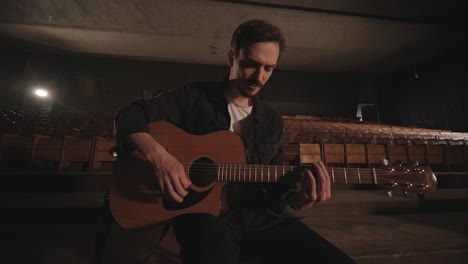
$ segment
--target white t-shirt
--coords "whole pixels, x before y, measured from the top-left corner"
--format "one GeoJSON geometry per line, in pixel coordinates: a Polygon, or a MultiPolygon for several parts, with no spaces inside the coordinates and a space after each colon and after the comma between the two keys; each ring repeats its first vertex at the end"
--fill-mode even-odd
{"type": "Polygon", "coordinates": [[[241,135],[243,134],[243,120],[250,114],[252,110],[252,106],[246,107],[240,106],[236,104],[232,101],[231,100],[228,104],[228,109],[231,119],[230,127],[229,130],[241,135]]]}

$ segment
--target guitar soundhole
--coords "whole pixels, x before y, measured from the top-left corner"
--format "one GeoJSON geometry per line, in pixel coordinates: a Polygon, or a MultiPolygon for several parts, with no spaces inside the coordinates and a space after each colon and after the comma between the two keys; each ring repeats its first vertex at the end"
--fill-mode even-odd
{"type": "MultiPolygon", "coordinates": [[[[213,161],[208,158],[200,158],[195,161],[192,165],[189,170],[189,176],[193,185],[197,186],[202,188],[207,186],[216,180],[217,175],[217,171],[216,166],[213,161]]],[[[202,192],[197,192],[190,189],[188,193],[184,198],[183,202],[179,203],[168,197],[163,197],[163,205],[166,210],[177,210],[187,208],[192,206],[203,200],[207,196],[211,190],[211,188],[206,191],[202,192]]]]}
{"type": "Polygon", "coordinates": [[[217,167],[215,166],[213,161],[208,158],[204,157],[196,160],[195,161],[190,168],[189,172],[189,176],[193,184],[199,187],[205,187],[212,183],[212,182],[216,180],[217,174],[217,167]]]}

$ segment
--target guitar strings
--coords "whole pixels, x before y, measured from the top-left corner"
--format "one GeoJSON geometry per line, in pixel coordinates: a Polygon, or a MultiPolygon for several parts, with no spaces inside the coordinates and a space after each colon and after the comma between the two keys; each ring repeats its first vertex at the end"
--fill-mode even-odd
{"type": "MultiPolygon", "coordinates": [[[[218,164],[194,164],[189,166],[185,166],[185,168],[191,168],[192,170],[209,171],[216,171],[224,169],[230,169],[238,171],[239,169],[243,170],[247,170],[255,167],[260,170],[266,171],[281,171],[286,170],[290,171],[294,169],[299,168],[294,166],[283,166],[279,165],[275,167],[274,165],[258,165],[248,164],[244,165],[218,164]]],[[[337,173],[346,171],[346,173],[351,173],[359,171],[361,175],[365,173],[373,174],[374,169],[370,168],[351,168],[333,167],[334,172],[337,173]]],[[[380,169],[375,169],[376,174],[385,174],[389,175],[391,174],[395,174],[399,172],[404,173],[411,173],[411,171],[391,171],[380,169]]],[[[332,170],[329,166],[326,171],[330,172],[332,170]]]]}
{"type": "MultiPolygon", "coordinates": [[[[246,180],[252,181],[252,176],[254,181],[259,181],[266,182],[265,179],[269,175],[270,181],[277,181],[278,176],[283,177],[283,172],[289,172],[298,167],[296,166],[270,165],[242,164],[193,164],[185,163],[185,168],[190,168],[190,172],[200,172],[218,174],[220,171],[224,176],[217,175],[218,179],[226,179],[235,180],[243,178],[246,180]],[[251,175],[253,171],[257,176],[251,175]]],[[[379,180],[383,180],[396,181],[395,177],[400,171],[389,172],[388,170],[367,168],[359,168],[359,175],[358,172],[358,168],[353,168],[333,167],[333,173],[331,167],[326,167],[327,171],[330,175],[331,178],[334,173],[333,179],[335,183],[340,183],[349,181],[353,183],[357,180],[362,183],[374,183],[374,169],[375,171],[375,177],[379,180]],[[384,176],[386,176],[393,176],[390,178],[384,176]]],[[[421,172],[413,172],[401,171],[401,173],[415,174],[421,172]]]]}
{"type": "MultiPolygon", "coordinates": [[[[295,166],[271,165],[243,164],[191,164],[185,163],[185,168],[189,168],[193,171],[209,171],[230,170],[234,170],[239,171],[239,169],[243,171],[257,168],[257,172],[259,172],[258,170],[266,172],[271,171],[269,172],[275,171],[279,172],[285,170],[291,171],[299,167],[295,166]]],[[[418,173],[420,172],[402,171],[390,171],[382,169],[364,168],[353,168],[333,167],[334,173],[344,173],[345,169],[346,172],[351,174],[358,171],[362,175],[367,173],[369,175],[373,175],[374,169],[377,175],[389,175],[401,173],[418,173]]],[[[327,171],[330,173],[333,168],[326,167],[327,171]]]]}

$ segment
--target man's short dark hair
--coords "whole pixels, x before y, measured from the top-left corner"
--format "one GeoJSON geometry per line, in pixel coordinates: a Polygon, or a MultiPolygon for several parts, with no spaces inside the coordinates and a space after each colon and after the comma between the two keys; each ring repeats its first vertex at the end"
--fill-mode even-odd
{"type": "Polygon", "coordinates": [[[248,46],[255,43],[260,42],[278,42],[280,50],[280,54],[282,53],[285,47],[285,39],[280,29],[276,26],[264,20],[253,19],[255,20],[250,20],[243,23],[237,27],[233,34],[231,42],[231,48],[235,51],[235,55],[238,55],[240,49],[248,46]]]}

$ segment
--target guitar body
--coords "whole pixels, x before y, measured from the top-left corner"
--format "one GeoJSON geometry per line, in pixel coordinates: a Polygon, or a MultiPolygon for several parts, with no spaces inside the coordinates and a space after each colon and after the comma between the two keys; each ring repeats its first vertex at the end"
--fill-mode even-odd
{"type": "MultiPolygon", "coordinates": [[[[246,165],[242,140],[234,133],[227,131],[219,131],[206,135],[192,135],[166,122],[156,122],[149,125],[151,135],[176,158],[181,162],[192,183],[182,203],[177,203],[166,195],[162,194],[156,179],[155,170],[142,153],[135,151],[118,159],[116,165],[110,193],[110,206],[112,214],[118,223],[125,228],[132,229],[163,223],[181,214],[196,213],[209,213],[216,215],[227,211],[226,196],[224,190],[224,182],[277,182],[279,178],[294,170],[294,166],[258,165],[246,165]]],[[[332,183],[355,184],[375,184],[391,190],[415,191],[421,194],[435,191],[437,183],[435,175],[429,167],[421,166],[385,166],[381,168],[340,168],[326,167],[332,183]]]]}
{"type": "Polygon", "coordinates": [[[222,209],[221,199],[224,183],[217,182],[217,171],[212,171],[208,173],[200,173],[198,169],[208,164],[229,163],[236,163],[241,164],[245,163],[244,147],[241,139],[234,133],[227,131],[220,131],[206,135],[192,135],[166,122],[154,122],[149,125],[151,135],[175,157],[184,165],[186,172],[192,182],[189,192],[182,203],[178,203],[161,193],[152,165],[148,161],[140,152],[135,151],[117,160],[109,197],[112,215],[121,226],[129,229],[133,229],[151,225],[163,223],[178,215],[190,213],[210,213],[214,215],[219,215],[222,209]]]}

